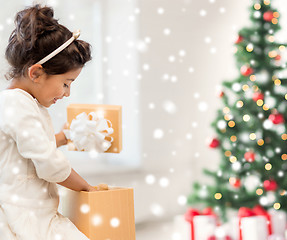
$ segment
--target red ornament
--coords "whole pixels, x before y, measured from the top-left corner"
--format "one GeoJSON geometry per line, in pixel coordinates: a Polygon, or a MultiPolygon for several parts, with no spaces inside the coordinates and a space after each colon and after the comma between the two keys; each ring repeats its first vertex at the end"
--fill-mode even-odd
{"type": "Polygon", "coordinates": [[[218,97],[222,98],[224,96],[224,92],[222,91],[221,90],[218,94],[218,97]]]}
{"type": "Polygon", "coordinates": [[[251,75],[254,71],[252,68],[246,65],[243,65],[240,70],[240,71],[243,76],[247,76],[251,75]]]}
{"type": "Polygon", "coordinates": [[[212,138],[209,142],[208,144],[210,148],[216,148],[220,145],[220,141],[216,138],[212,138]]]}
{"type": "Polygon", "coordinates": [[[275,191],[278,187],[278,186],[275,180],[265,180],[263,183],[264,189],[267,191],[275,191]]]}
{"type": "Polygon", "coordinates": [[[272,124],[280,124],[285,122],[285,120],[282,114],[278,113],[273,113],[275,114],[271,114],[268,119],[274,123],[272,124]]]}
{"type": "Polygon", "coordinates": [[[277,55],[274,59],[277,61],[281,60],[281,55],[277,55]]]}
{"type": "Polygon", "coordinates": [[[247,152],[244,154],[244,158],[245,158],[247,162],[254,162],[255,160],[255,156],[254,152],[250,151],[251,152],[247,152]]]}
{"type": "Polygon", "coordinates": [[[264,100],[264,94],[260,92],[255,92],[253,95],[253,101],[257,102],[259,100],[264,100]]]}
{"type": "Polygon", "coordinates": [[[232,177],[229,179],[230,184],[235,188],[240,188],[241,184],[241,183],[240,179],[232,177]]]}
{"type": "Polygon", "coordinates": [[[271,22],[274,17],[273,13],[274,15],[273,11],[268,11],[263,14],[263,19],[268,22],[271,22]]]}
{"type": "Polygon", "coordinates": [[[244,39],[243,36],[239,35],[238,36],[238,37],[236,41],[234,42],[237,44],[241,43],[244,39]]]}
{"type": "Polygon", "coordinates": [[[253,209],[245,207],[241,207],[238,212],[239,222],[239,238],[242,239],[242,226],[241,224],[242,218],[246,217],[259,216],[263,216],[266,218],[267,222],[268,230],[270,236],[272,234],[272,230],[270,214],[262,207],[259,205],[257,205],[253,207],[253,209]]]}
{"type": "Polygon", "coordinates": [[[193,208],[189,208],[185,214],[184,216],[186,221],[190,223],[191,225],[191,239],[195,239],[194,224],[194,217],[197,216],[202,215],[209,216],[209,214],[211,214],[210,216],[214,216],[216,219],[216,215],[213,212],[211,208],[204,209],[202,212],[202,213],[198,210],[193,208]]]}

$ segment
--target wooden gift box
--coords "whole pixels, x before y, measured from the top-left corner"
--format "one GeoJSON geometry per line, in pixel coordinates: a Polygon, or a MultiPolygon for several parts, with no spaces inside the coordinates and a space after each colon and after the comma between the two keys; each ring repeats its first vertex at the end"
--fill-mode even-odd
{"type": "Polygon", "coordinates": [[[91,192],[79,192],[68,190],[63,202],[63,214],[71,220],[79,230],[85,234],[90,240],[135,240],[134,204],[133,189],[131,188],[111,188],[113,189],[91,192]]]}
{"type": "MultiPolygon", "coordinates": [[[[70,125],[73,119],[75,119],[77,115],[84,112],[88,114],[92,112],[95,112],[102,116],[106,119],[111,121],[113,130],[115,131],[109,136],[113,137],[113,141],[111,147],[105,152],[112,153],[120,153],[122,149],[122,107],[118,105],[114,105],[94,104],[70,104],[67,108],[67,120],[70,127],[70,125]]],[[[78,149],[73,149],[69,148],[69,150],[76,150],[78,149]]]]}

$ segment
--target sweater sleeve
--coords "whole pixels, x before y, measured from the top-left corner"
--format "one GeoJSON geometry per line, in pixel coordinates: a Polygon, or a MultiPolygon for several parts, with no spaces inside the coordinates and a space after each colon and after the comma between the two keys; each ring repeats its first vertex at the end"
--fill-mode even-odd
{"type": "Polygon", "coordinates": [[[69,162],[61,151],[57,149],[55,142],[51,141],[45,131],[40,115],[39,107],[33,98],[22,93],[8,93],[6,94],[2,94],[0,98],[0,127],[6,134],[11,136],[17,146],[20,155],[27,159],[31,159],[35,167],[38,177],[49,182],[61,182],[68,178],[71,172],[71,167],[69,162]]]}

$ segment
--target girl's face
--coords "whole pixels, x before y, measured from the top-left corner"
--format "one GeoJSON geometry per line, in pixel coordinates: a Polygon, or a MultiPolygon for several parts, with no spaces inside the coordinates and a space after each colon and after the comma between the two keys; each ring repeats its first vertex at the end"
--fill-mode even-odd
{"type": "Polygon", "coordinates": [[[70,91],[71,83],[77,78],[80,73],[82,69],[83,68],[78,68],[80,69],[73,70],[68,72],[64,74],[56,75],[47,75],[47,77],[43,78],[36,90],[33,94],[34,96],[40,104],[46,107],[49,107],[57,102],[57,100],[62,99],[64,96],[67,97],[70,95],[70,91]]]}

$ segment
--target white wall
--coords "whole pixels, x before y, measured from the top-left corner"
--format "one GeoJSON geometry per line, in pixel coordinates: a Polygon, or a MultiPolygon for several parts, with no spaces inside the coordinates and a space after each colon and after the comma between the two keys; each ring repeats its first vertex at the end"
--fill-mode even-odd
{"type": "Polygon", "coordinates": [[[193,179],[206,181],[201,172],[203,166],[216,167],[218,160],[217,152],[207,149],[205,142],[206,138],[213,132],[209,126],[215,115],[215,111],[219,108],[220,102],[215,95],[215,87],[224,79],[228,78],[232,79],[236,74],[232,50],[232,45],[235,39],[238,28],[247,22],[248,15],[246,8],[249,1],[235,1],[225,0],[212,4],[207,1],[178,1],[146,0],[139,2],[140,13],[138,14],[139,26],[139,41],[144,42],[147,37],[152,41],[146,44],[147,51],[139,51],[140,57],[139,72],[142,77],[140,81],[140,107],[139,112],[141,121],[143,162],[144,168],[137,173],[108,176],[91,177],[91,181],[104,181],[118,185],[131,185],[135,187],[136,221],[154,220],[185,211],[186,207],[178,204],[178,197],[189,193],[193,179]],[[176,112],[171,114],[166,111],[163,106],[166,101],[172,101],[176,107],[176,112]],[[145,177],[151,174],[155,176],[156,182],[151,186],[145,182],[145,177]],[[154,129],[161,129],[165,135],[160,139],[154,139],[154,129]],[[169,179],[169,187],[161,187],[159,183],[162,178],[169,179]],[[202,102],[207,103],[208,111],[202,112],[197,107],[202,102]],[[199,13],[202,8],[207,11],[206,17],[200,17],[199,13]],[[163,34],[164,28],[169,28],[172,33],[168,36],[163,34]],[[179,50],[184,50],[187,54],[183,57],[179,56],[179,50]],[[158,8],[164,8],[164,14],[158,15],[158,8]],[[170,55],[176,57],[174,62],[168,61],[170,55]],[[205,37],[210,37],[211,43],[205,43],[205,37]],[[225,6],[226,12],[222,14],[219,9],[225,6]],[[169,74],[169,80],[162,79],[165,74],[169,74]],[[216,48],[216,53],[210,53],[211,48],[216,48]],[[149,70],[144,70],[145,64],[149,64],[149,70]],[[187,139],[187,134],[192,135],[192,139],[187,139]],[[188,72],[192,66],[195,72],[188,72]],[[178,77],[176,83],[174,76],[178,77]],[[155,108],[150,108],[151,103],[155,108]]]}
{"type": "MultiPolygon", "coordinates": [[[[224,80],[228,79],[232,80],[237,74],[232,50],[237,31],[243,26],[248,25],[248,13],[247,8],[252,1],[246,0],[217,0],[213,2],[208,0],[138,0],[138,5],[133,14],[138,22],[139,48],[144,50],[139,51],[139,64],[138,73],[142,77],[133,79],[140,85],[138,94],[139,104],[138,115],[141,134],[143,167],[137,171],[105,174],[96,173],[84,176],[92,185],[103,181],[111,185],[135,187],[135,208],[137,221],[150,221],[180,213],[185,211],[186,207],[178,204],[178,196],[186,195],[190,192],[192,181],[199,180],[204,182],[208,181],[203,175],[201,169],[205,167],[216,168],[219,158],[217,152],[207,148],[205,142],[206,138],[214,133],[210,126],[215,116],[216,111],[221,107],[221,101],[216,96],[215,88],[224,80]],[[163,106],[166,101],[170,101],[176,105],[176,112],[171,114],[167,112],[163,106]],[[153,175],[156,180],[154,184],[150,185],[145,182],[146,175],[153,175]],[[159,139],[154,138],[155,129],[161,129],[165,135],[159,139]],[[169,186],[165,187],[160,186],[160,180],[164,181],[166,177],[169,181],[169,186]],[[166,36],[162,32],[167,28],[171,30],[170,35],[166,36]],[[184,50],[187,55],[183,56],[178,55],[180,50],[184,50]],[[199,16],[202,10],[206,10],[206,17],[199,16]],[[207,111],[202,111],[198,108],[203,105],[207,107],[207,111]],[[164,14],[158,14],[158,8],[164,8],[164,14]],[[176,57],[174,62],[169,61],[170,56],[176,57]],[[150,43],[143,43],[150,38],[150,43]],[[144,69],[148,64],[149,70],[144,69]],[[165,74],[168,78],[162,78],[165,74]],[[188,71],[192,68],[193,72],[188,71]]],[[[282,28],[286,30],[287,19],[286,4],[284,0],[273,1],[280,7],[279,11],[283,15],[281,23],[282,28]]],[[[0,24],[7,26],[5,15],[0,15],[0,24]]],[[[282,34],[283,40],[287,41],[286,34],[282,34]]],[[[113,4],[112,0],[108,4],[113,4]]],[[[123,146],[128,148],[133,146],[123,146]]]]}
{"type": "MultiPolygon", "coordinates": [[[[147,0],[139,2],[139,40],[144,42],[146,37],[150,38],[151,42],[147,46],[147,50],[140,52],[140,72],[142,76],[140,83],[140,112],[144,168],[140,171],[135,173],[94,178],[120,185],[131,185],[135,187],[136,221],[152,221],[158,219],[157,212],[162,218],[186,211],[186,206],[178,205],[178,196],[189,194],[193,180],[208,182],[202,173],[202,168],[206,167],[216,169],[219,161],[218,151],[209,149],[206,145],[206,139],[214,133],[210,125],[214,119],[217,109],[221,108],[221,101],[216,95],[215,89],[223,80],[234,79],[238,74],[233,53],[233,44],[237,36],[237,32],[244,26],[249,26],[249,15],[248,8],[251,1],[247,0],[218,0],[213,3],[209,1],[147,0]],[[173,114],[167,113],[163,106],[166,101],[171,101],[175,104],[177,111],[173,114]],[[145,176],[153,174],[157,181],[152,185],[145,184],[145,176]],[[160,140],[153,137],[154,129],[163,129],[164,135],[160,140]],[[170,183],[165,189],[158,184],[162,177],[168,178],[170,183]],[[166,36],[162,32],[167,28],[171,29],[170,35],[166,36]],[[199,108],[203,104],[207,104],[207,110],[202,112],[199,108]],[[206,10],[206,17],[200,17],[200,10],[206,10]],[[164,8],[164,14],[160,15],[157,13],[159,8],[164,8]],[[186,56],[179,56],[179,50],[185,50],[186,56]],[[142,70],[145,64],[149,65],[149,71],[142,70]],[[168,60],[170,56],[176,57],[174,63],[168,60]],[[162,77],[168,73],[168,80],[162,77]],[[192,139],[187,139],[187,134],[191,135],[192,139]],[[195,70],[189,73],[190,68],[195,70]],[[151,103],[155,108],[150,108],[151,103]],[[164,214],[160,215],[162,209],[164,214]]],[[[284,15],[283,8],[287,4],[282,0],[273,1],[280,7],[279,11],[284,15]]],[[[281,28],[286,29],[287,12],[281,19],[281,28]]],[[[281,32],[282,41],[287,41],[286,34],[281,32]]]]}

